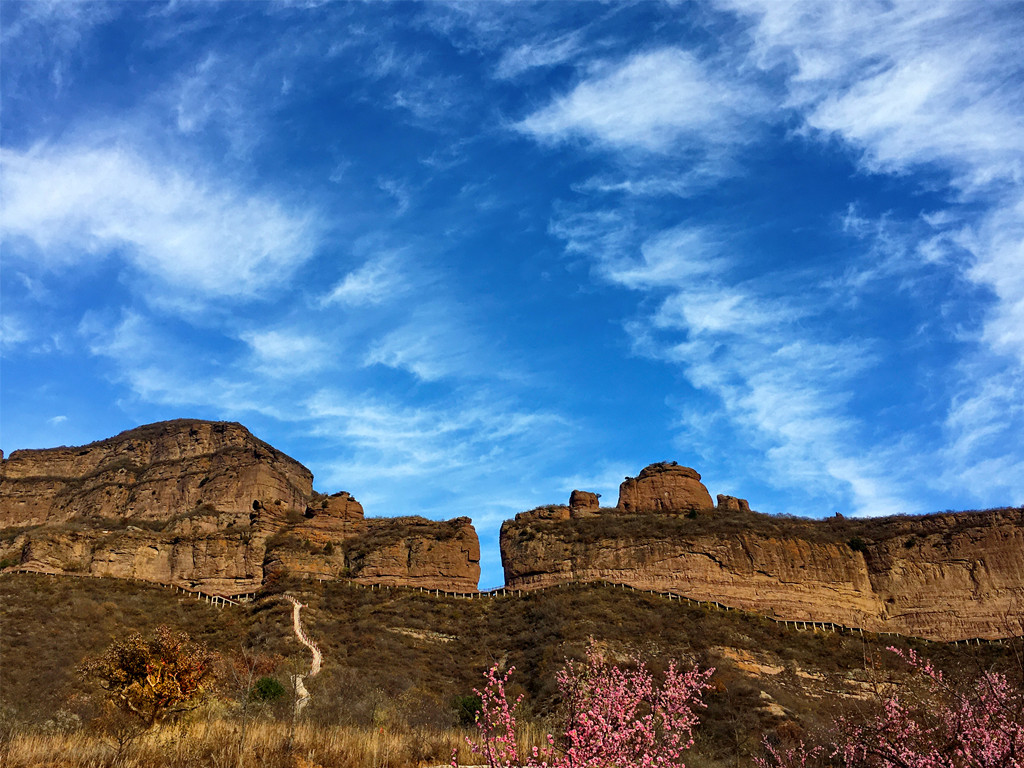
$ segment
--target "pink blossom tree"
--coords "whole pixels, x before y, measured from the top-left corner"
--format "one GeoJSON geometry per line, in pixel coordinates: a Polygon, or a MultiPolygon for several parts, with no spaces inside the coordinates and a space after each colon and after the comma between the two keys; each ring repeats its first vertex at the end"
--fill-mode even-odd
{"type": "Polygon", "coordinates": [[[799,747],[787,750],[766,745],[770,757],[757,761],[760,768],[806,768],[824,751],[851,768],[1024,768],[1024,691],[1010,683],[1004,675],[989,671],[966,685],[953,685],[929,661],[921,659],[913,650],[906,652],[889,648],[905,660],[924,683],[923,696],[892,694],[884,698],[879,712],[863,721],[844,720],[839,724],[841,736],[829,749],[799,747]]]}
{"type": "Polygon", "coordinates": [[[608,662],[595,644],[591,643],[584,662],[570,662],[556,675],[565,715],[560,735],[548,735],[546,748],[535,748],[522,760],[516,742],[515,703],[510,705],[504,689],[513,669],[500,676],[496,665],[486,674],[487,686],[476,692],[482,701],[481,713],[477,721],[478,740],[468,739],[472,752],[485,758],[490,768],[632,768],[686,768],[681,756],[693,745],[693,730],[698,723],[698,710],[704,707],[703,696],[713,669],[701,670],[696,666],[684,672],[671,662],[660,687],[642,662],[631,669],[623,669],[608,662]]]}

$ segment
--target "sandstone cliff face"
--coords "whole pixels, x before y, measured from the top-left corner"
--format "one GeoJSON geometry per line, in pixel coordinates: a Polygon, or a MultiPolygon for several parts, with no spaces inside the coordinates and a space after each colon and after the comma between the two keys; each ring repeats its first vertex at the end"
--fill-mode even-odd
{"type": "Polygon", "coordinates": [[[700,481],[702,476],[692,468],[680,466],[675,462],[662,462],[646,466],[636,478],[627,477],[620,487],[618,509],[628,512],[679,512],[704,509],[711,509],[715,506],[707,489],[700,481]]]}
{"type": "Polygon", "coordinates": [[[475,592],[480,576],[480,551],[478,538],[469,518],[458,518],[447,521],[434,521],[419,517],[338,519],[319,515],[282,530],[268,541],[265,569],[268,574],[285,574],[307,578],[329,579],[346,578],[365,584],[421,587],[451,592],[475,592]]]}
{"type": "Polygon", "coordinates": [[[248,516],[255,503],[273,511],[302,510],[312,492],[312,473],[301,464],[253,436],[240,424],[177,419],[136,429],[82,447],[16,451],[0,463],[0,527],[61,523],[76,517],[163,520],[204,507],[248,516]]]}
{"type": "Polygon", "coordinates": [[[178,420],[149,425],[83,447],[17,451],[0,463],[0,559],[3,565],[90,575],[135,578],[194,587],[225,595],[258,590],[268,574],[292,569],[297,574],[324,578],[349,577],[456,591],[475,591],[479,573],[479,545],[468,519],[455,520],[452,534],[447,523],[400,524],[389,519],[365,520],[362,506],[346,492],[327,497],[313,492],[311,471],[234,423],[178,420]],[[346,560],[347,542],[365,540],[358,569],[346,560]]]}
{"type": "Polygon", "coordinates": [[[959,513],[865,521],[855,520],[796,521],[749,513],[727,520],[717,515],[693,519],[680,515],[628,515],[609,511],[590,519],[559,521],[525,520],[505,522],[501,534],[502,557],[507,585],[527,589],[572,580],[604,580],[675,593],[786,619],[831,622],[878,632],[894,632],[941,640],[981,637],[992,638],[1024,633],[1024,508],[976,513],[959,513]]]}
{"type": "Polygon", "coordinates": [[[353,579],[362,583],[421,586],[426,588],[462,592],[476,591],[480,574],[480,551],[478,538],[469,518],[458,518],[441,523],[418,517],[371,520],[363,536],[354,540],[346,550],[346,563],[353,579]]]}

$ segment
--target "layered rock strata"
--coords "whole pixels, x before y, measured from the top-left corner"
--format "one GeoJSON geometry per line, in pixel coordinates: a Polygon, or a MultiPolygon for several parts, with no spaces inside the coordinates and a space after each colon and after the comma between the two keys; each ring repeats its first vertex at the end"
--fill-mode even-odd
{"type": "Polygon", "coordinates": [[[227,595],[256,590],[269,575],[282,573],[424,586],[452,591],[473,591],[479,576],[479,544],[467,518],[442,523],[420,519],[416,526],[400,519],[365,519],[362,506],[348,492],[325,496],[312,491],[313,474],[303,465],[255,437],[238,423],[177,420],[144,426],[82,447],[16,451],[0,463],[0,562],[3,566],[88,575],[134,578],[187,586],[227,595]]]}
{"type": "Polygon", "coordinates": [[[736,511],[711,515],[632,513],[609,509],[585,518],[546,518],[532,511],[502,525],[500,543],[507,586],[534,589],[568,581],[604,580],[683,595],[789,620],[831,622],[875,632],[893,632],[939,640],[1004,637],[1024,634],[1024,509],[1011,509],[864,520],[831,519],[815,521],[736,511]]]}
{"type": "Polygon", "coordinates": [[[313,474],[301,464],[250,434],[241,424],[187,420],[178,420],[144,426],[86,446],[16,451],[0,463],[0,527],[62,523],[75,518],[123,518],[138,521],[166,520],[204,507],[245,517],[257,507],[283,513],[303,509],[312,493],[313,474]]]}

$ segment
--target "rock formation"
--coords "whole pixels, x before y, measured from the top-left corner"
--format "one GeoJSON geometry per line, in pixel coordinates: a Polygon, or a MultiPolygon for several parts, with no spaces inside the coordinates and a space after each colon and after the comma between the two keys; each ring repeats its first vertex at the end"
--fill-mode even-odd
{"type": "MultiPolygon", "coordinates": [[[[507,587],[534,588],[570,581],[604,580],[711,601],[784,619],[831,622],[878,632],[894,632],[941,640],[1001,637],[1024,634],[1024,508],[892,518],[814,520],[764,515],[747,511],[745,505],[724,496],[718,508],[733,510],[730,515],[633,514],[611,509],[580,519],[547,519],[527,512],[502,525],[500,544],[507,587]]],[[[673,508],[678,509],[678,496],[671,496],[673,508]]],[[[624,496],[633,491],[626,482],[624,496]]]]}
{"type": "Polygon", "coordinates": [[[325,496],[312,491],[313,474],[304,466],[254,436],[240,424],[191,420],[177,420],[144,426],[82,447],[16,451],[0,462],[0,558],[2,566],[140,579],[184,585],[226,595],[256,590],[269,574],[291,573],[326,578],[344,577],[457,591],[474,590],[479,576],[479,548],[475,532],[466,517],[445,523],[419,519],[415,526],[406,519],[364,519],[363,508],[348,492],[325,496]]]}
{"type": "Polygon", "coordinates": [[[660,462],[645,467],[636,478],[627,477],[620,487],[617,509],[629,512],[684,512],[692,510],[713,509],[714,504],[706,487],[700,481],[702,476],[692,468],[681,466],[674,462],[660,462]]]}
{"type": "Polygon", "coordinates": [[[717,511],[751,512],[748,501],[744,499],[722,494],[717,494],[717,511]]]}
{"type": "Polygon", "coordinates": [[[573,490],[570,495],[569,507],[572,512],[578,512],[597,511],[600,506],[599,502],[600,494],[578,490],[573,490]]]}
{"type": "Polygon", "coordinates": [[[16,450],[0,464],[0,527],[63,523],[74,518],[156,521],[191,513],[198,509],[211,509],[246,517],[258,507],[284,515],[290,510],[302,510],[312,493],[312,473],[301,464],[251,435],[241,424],[232,423],[178,420],[140,427],[88,445],[40,450],[16,450]]]}

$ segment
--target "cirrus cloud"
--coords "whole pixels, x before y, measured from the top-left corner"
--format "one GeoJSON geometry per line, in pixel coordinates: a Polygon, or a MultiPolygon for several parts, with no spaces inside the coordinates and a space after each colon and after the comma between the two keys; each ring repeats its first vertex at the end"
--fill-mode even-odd
{"type": "Polygon", "coordinates": [[[134,150],[119,147],[53,146],[42,144],[25,151],[2,151],[4,210],[2,220],[9,257],[37,260],[56,268],[119,253],[134,270],[171,288],[205,297],[252,298],[262,290],[288,279],[296,268],[313,255],[318,239],[311,213],[290,208],[269,197],[245,193],[170,164],[151,161],[134,150]]]}

